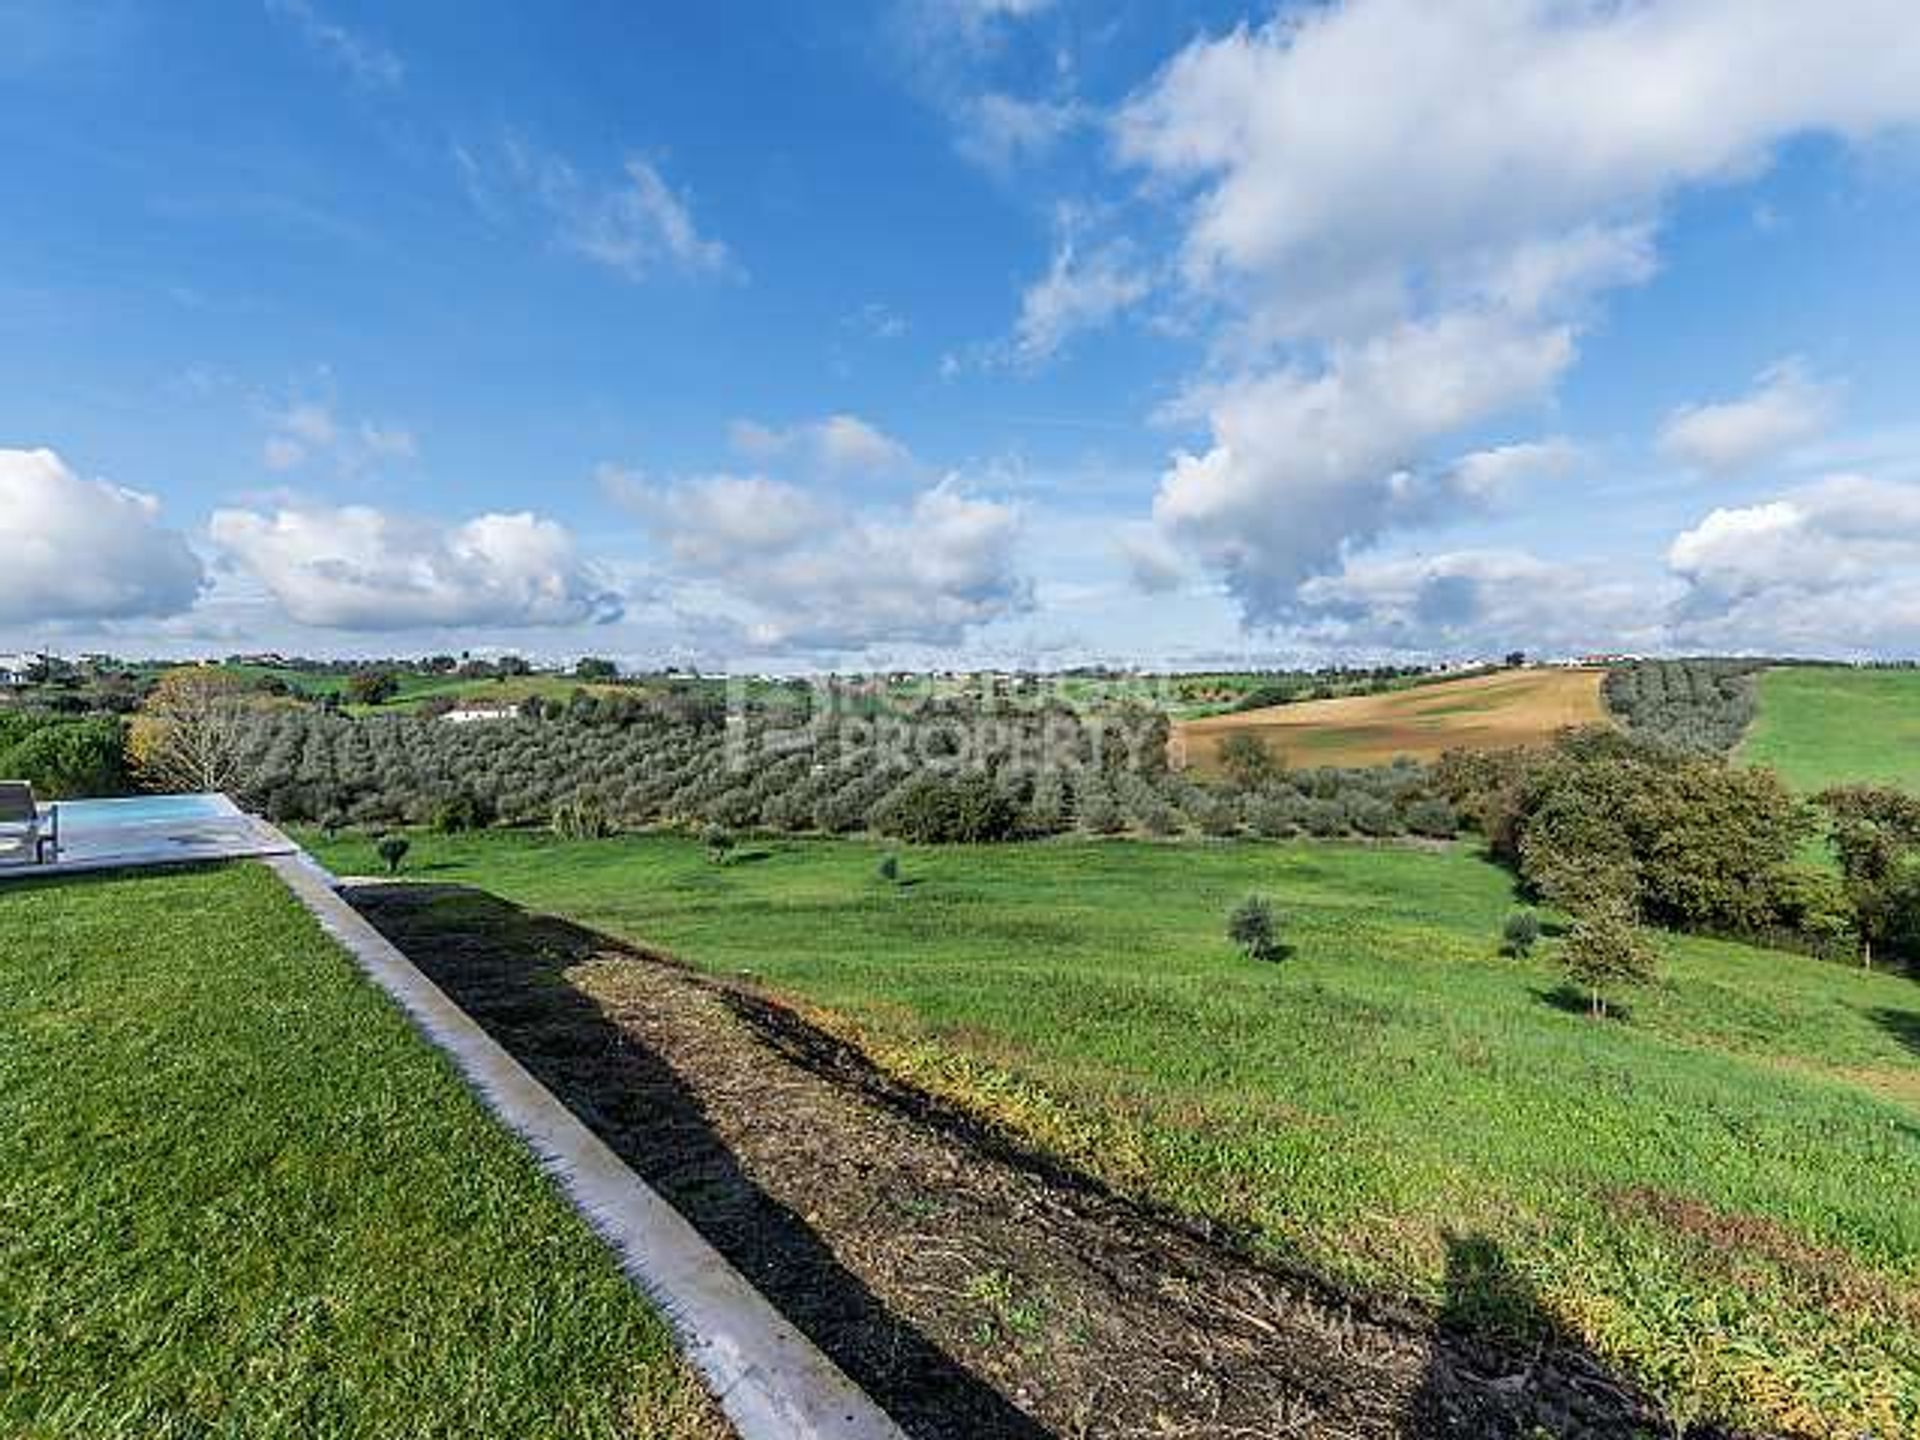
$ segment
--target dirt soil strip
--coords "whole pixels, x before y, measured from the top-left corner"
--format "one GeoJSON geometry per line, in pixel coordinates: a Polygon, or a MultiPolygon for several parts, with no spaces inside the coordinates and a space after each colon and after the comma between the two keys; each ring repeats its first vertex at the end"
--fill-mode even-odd
{"type": "Polygon", "coordinates": [[[1304,1276],[1277,1272],[1177,1218],[1155,1213],[980,1127],[963,1114],[880,1073],[862,1056],[751,986],[704,977],[672,961],[464,887],[378,884],[348,889],[348,898],[622,1156],[850,1376],[921,1440],[1068,1437],[1670,1436],[1681,1432],[1650,1401],[1567,1342],[1507,1354],[1418,1314],[1365,1303],[1304,1276]]]}
{"type": "Polygon", "coordinates": [[[305,854],[275,856],[265,862],[373,981],[401,1006],[421,1032],[453,1062],[490,1110],[520,1136],[615,1252],[627,1274],[656,1302],[741,1440],[903,1440],[899,1427],[747,1282],[667,1203],[475,1021],[335,892],[328,874],[305,854]]]}

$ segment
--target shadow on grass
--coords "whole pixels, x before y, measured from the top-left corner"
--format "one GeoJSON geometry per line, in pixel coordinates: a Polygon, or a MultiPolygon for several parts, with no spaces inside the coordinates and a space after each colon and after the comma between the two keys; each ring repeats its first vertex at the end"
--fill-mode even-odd
{"type": "Polygon", "coordinates": [[[1614,1374],[1543,1306],[1532,1283],[1513,1266],[1498,1243],[1483,1234],[1446,1235],[1445,1288],[1438,1322],[1452,1343],[1433,1346],[1427,1372],[1409,1413],[1409,1437],[1454,1436],[1490,1440],[1527,1440],[1546,1435],[1596,1440],[1600,1437],[1684,1436],[1688,1440],[1727,1440],[1736,1433],[1697,1423],[1682,1428],[1614,1374]]]}
{"type": "Polygon", "coordinates": [[[1630,1007],[1610,997],[1604,1014],[1596,1016],[1592,1013],[1590,995],[1571,983],[1563,982],[1550,988],[1533,987],[1531,993],[1541,1002],[1566,1013],[1605,1022],[1631,1022],[1632,1012],[1630,1007]]]}
{"type": "Polygon", "coordinates": [[[602,938],[558,918],[535,916],[481,890],[444,885],[374,886],[348,895],[370,920],[679,1211],[742,1273],[910,1433],[922,1440],[1048,1440],[1051,1434],[889,1309],[851,1272],[800,1216],[768,1195],[742,1166],[674,1069],[611,1020],[567,979],[566,968],[603,948],[602,938]]]}
{"type": "Polygon", "coordinates": [[[1916,1056],[1920,1056],[1920,1010],[1900,1010],[1882,1007],[1869,1012],[1875,1023],[1916,1056]]]}

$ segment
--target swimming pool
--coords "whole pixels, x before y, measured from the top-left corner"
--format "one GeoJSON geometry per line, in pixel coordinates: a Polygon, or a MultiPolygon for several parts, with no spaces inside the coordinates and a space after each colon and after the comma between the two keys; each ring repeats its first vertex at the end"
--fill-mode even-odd
{"type": "Polygon", "coordinates": [[[57,802],[63,833],[69,825],[89,829],[165,824],[239,816],[242,812],[223,794],[164,794],[111,799],[82,800],[57,802]]]}
{"type": "Polygon", "coordinates": [[[296,848],[272,826],[249,816],[223,794],[147,795],[115,799],[61,801],[45,807],[58,811],[58,851],[52,865],[0,864],[0,876],[174,863],[290,853],[296,848]]]}

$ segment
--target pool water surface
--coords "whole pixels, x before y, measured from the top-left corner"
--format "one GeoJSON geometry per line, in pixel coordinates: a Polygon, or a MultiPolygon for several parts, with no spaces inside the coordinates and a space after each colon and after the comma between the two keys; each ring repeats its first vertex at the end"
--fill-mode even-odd
{"type": "Polygon", "coordinates": [[[147,865],[289,853],[296,848],[273,827],[246,814],[224,794],[207,793],[158,795],[51,802],[41,808],[57,811],[59,849],[52,865],[0,864],[0,876],[147,865]]]}

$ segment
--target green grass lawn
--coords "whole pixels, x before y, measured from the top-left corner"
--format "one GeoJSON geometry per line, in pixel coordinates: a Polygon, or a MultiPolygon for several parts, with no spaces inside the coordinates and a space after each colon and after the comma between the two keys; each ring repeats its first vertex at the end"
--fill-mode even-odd
{"type": "Polygon", "coordinates": [[[216,1437],[715,1436],[722,1433],[658,1319],[525,1153],[265,869],[241,868],[0,885],[0,1434],[24,1437],[216,1437]]]}
{"type": "Polygon", "coordinates": [[[1795,789],[1809,793],[1830,785],[1854,781],[1887,782],[1920,792],[1920,670],[1866,670],[1837,667],[1781,667],[1765,671],[1759,679],[1759,712],[1738,752],[1742,761],[1773,766],[1795,789]]]}
{"type": "MultiPolygon", "coordinates": [[[[885,1065],[979,1109],[1131,1189],[1246,1227],[1257,1244],[1353,1283],[1438,1300],[1449,1234],[1492,1237],[1554,1315],[1689,1413],[1717,1413],[1810,1430],[1844,1421],[1886,1435],[1920,1423],[1920,984],[1730,944],[1669,937],[1664,981],[1624,996],[1631,1019],[1599,1023],[1569,1011],[1549,955],[1521,963],[1495,955],[1497,926],[1513,902],[1506,875],[1467,852],[1329,845],[1086,843],[901,851],[902,886],[875,877],[879,847],[848,841],[760,841],[719,867],[693,842],[664,836],[570,843],[536,835],[417,836],[409,867],[419,879],[465,884],[675,953],[714,972],[746,972],[841,1019],[885,1065]],[[1275,897],[1296,953],[1278,967],[1241,960],[1221,934],[1230,905],[1254,889],[1275,897]]],[[[366,839],[314,843],[323,861],[347,873],[376,868],[366,839]]]]}

